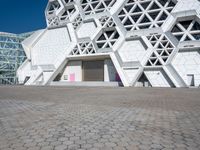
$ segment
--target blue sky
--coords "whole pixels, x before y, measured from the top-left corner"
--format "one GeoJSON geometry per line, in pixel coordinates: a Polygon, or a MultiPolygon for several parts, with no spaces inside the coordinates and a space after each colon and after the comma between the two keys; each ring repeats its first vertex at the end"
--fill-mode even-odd
{"type": "Polygon", "coordinates": [[[0,0],[1,1],[0,6],[0,32],[20,33],[22,33],[32,31],[39,29],[45,28],[46,26],[45,17],[44,13],[48,0],[0,0]]]}

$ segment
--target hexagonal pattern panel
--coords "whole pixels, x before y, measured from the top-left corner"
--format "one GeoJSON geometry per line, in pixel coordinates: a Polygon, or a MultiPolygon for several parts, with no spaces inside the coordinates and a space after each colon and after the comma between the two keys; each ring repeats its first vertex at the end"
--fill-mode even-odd
{"type": "Polygon", "coordinates": [[[99,20],[103,28],[109,28],[117,26],[116,25],[113,19],[111,18],[113,17],[103,16],[99,19],[99,20]]]}
{"type": "Polygon", "coordinates": [[[75,18],[77,19],[74,19],[74,21],[72,23],[73,26],[75,30],[76,30],[83,21],[83,20],[80,14],[75,18]]]}
{"type": "Polygon", "coordinates": [[[98,38],[96,42],[99,49],[104,48],[112,48],[115,43],[119,37],[119,34],[116,29],[111,29],[107,30],[103,30],[103,32],[98,38]]]}
{"type": "Polygon", "coordinates": [[[110,9],[116,2],[116,0],[82,0],[81,5],[83,9],[85,15],[87,15],[99,13],[104,12],[108,10],[110,10],[110,9]]]}
{"type": "Polygon", "coordinates": [[[46,11],[47,24],[50,26],[58,26],[59,24],[59,20],[57,15],[58,11],[61,7],[61,3],[59,1],[55,0],[54,1],[50,1],[47,6],[46,11]]]}
{"type": "Polygon", "coordinates": [[[152,45],[154,50],[147,63],[146,66],[158,66],[166,64],[166,63],[168,59],[171,55],[175,47],[173,45],[167,38],[165,35],[158,34],[154,34],[150,36],[147,36],[148,41],[149,40],[152,45]]]}
{"type": "Polygon", "coordinates": [[[77,45],[72,51],[70,55],[80,55],[95,54],[96,52],[96,51],[94,47],[92,42],[81,42],[77,44],[77,45]]]}
{"type": "Polygon", "coordinates": [[[144,29],[160,27],[164,22],[167,18],[174,7],[176,3],[175,3],[171,0],[144,0],[146,1],[138,0],[128,0],[123,8],[118,15],[119,18],[126,29],[127,31],[144,29]]]}
{"type": "Polygon", "coordinates": [[[50,15],[57,13],[56,12],[61,6],[59,2],[55,0],[56,1],[50,1],[47,7],[47,14],[50,15]]]}
{"type": "Polygon", "coordinates": [[[171,31],[174,36],[175,36],[178,41],[189,41],[200,40],[200,21],[195,19],[189,19],[191,20],[178,21],[174,26],[171,31]]]}
{"type": "Polygon", "coordinates": [[[64,22],[68,20],[69,20],[70,17],[75,13],[76,9],[73,4],[71,7],[66,8],[63,12],[59,17],[60,22],[64,22]]]}

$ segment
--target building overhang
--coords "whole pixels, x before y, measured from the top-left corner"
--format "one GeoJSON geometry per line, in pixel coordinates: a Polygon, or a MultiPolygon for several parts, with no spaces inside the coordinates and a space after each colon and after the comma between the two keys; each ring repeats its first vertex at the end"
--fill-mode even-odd
{"type": "Polygon", "coordinates": [[[67,57],[68,60],[83,60],[81,61],[88,60],[99,60],[106,59],[110,58],[110,54],[108,53],[104,54],[87,55],[73,56],[71,56],[67,57]]]}

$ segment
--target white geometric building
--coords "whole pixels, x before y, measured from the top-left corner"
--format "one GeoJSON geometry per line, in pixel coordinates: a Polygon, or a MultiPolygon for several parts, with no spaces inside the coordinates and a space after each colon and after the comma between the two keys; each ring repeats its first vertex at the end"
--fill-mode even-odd
{"type": "Polygon", "coordinates": [[[125,86],[141,86],[164,87],[185,87],[194,86],[198,87],[200,84],[200,1],[196,0],[49,0],[45,13],[48,28],[36,32],[22,43],[26,53],[27,59],[18,71],[18,75],[20,83],[25,83],[25,85],[45,85],[87,83],[113,83],[120,82],[125,86]]]}

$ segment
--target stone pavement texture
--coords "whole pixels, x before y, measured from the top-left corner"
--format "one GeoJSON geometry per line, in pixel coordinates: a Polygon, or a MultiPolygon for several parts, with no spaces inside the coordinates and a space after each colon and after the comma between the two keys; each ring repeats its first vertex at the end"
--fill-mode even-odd
{"type": "Polygon", "coordinates": [[[179,89],[157,88],[136,88],[80,87],[25,87],[21,86],[11,87],[2,86],[0,89],[0,150],[79,150],[169,150],[200,150],[200,89],[179,89]]]}

